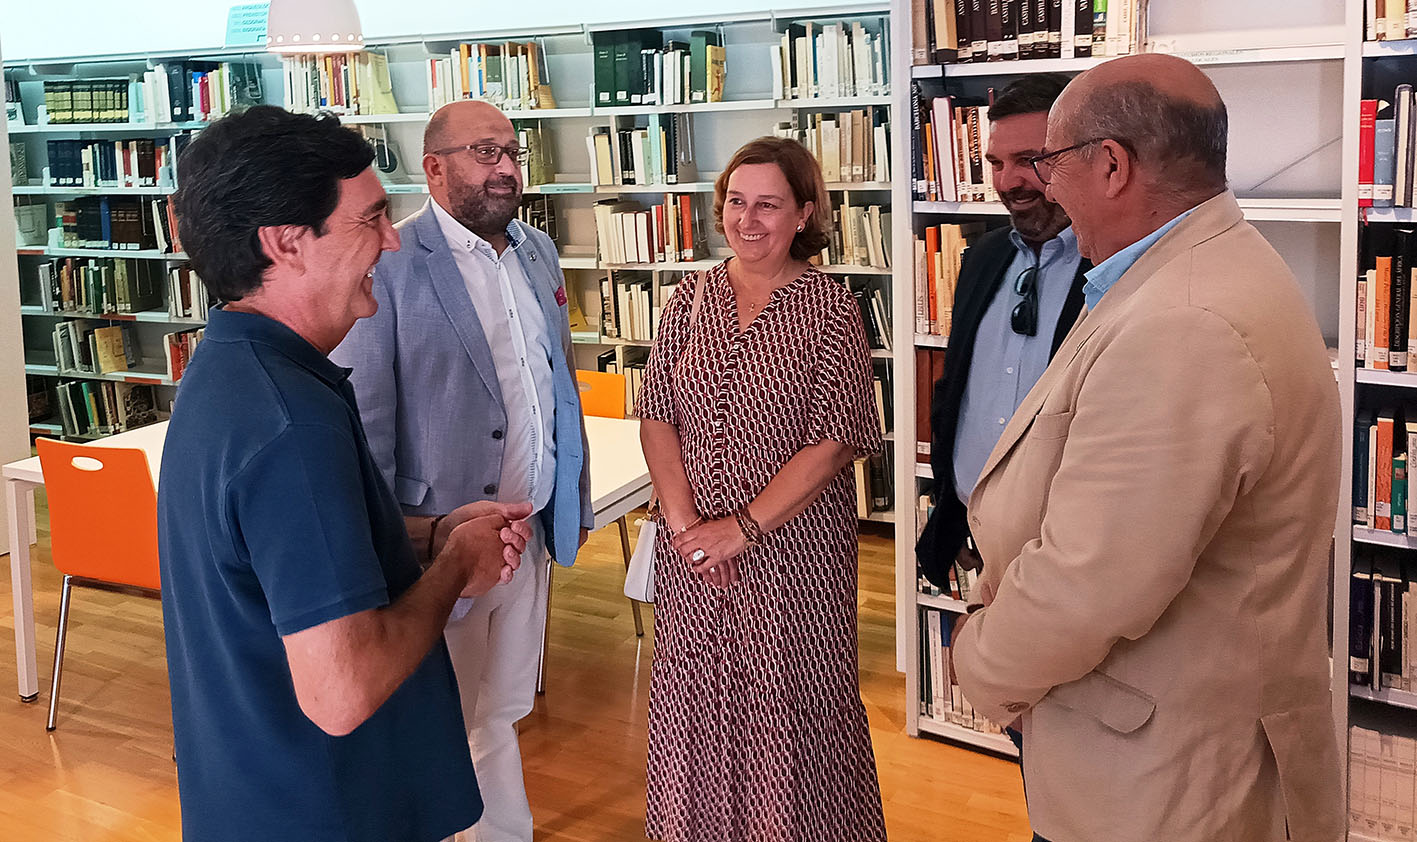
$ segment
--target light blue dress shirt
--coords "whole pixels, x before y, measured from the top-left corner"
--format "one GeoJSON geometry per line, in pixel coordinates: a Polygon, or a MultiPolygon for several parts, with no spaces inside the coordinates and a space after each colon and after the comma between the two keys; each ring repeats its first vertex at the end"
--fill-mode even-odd
{"type": "Polygon", "coordinates": [[[974,343],[974,352],[961,402],[954,447],[954,484],[959,500],[966,503],[1005,425],[1049,363],[1055,330],[1081,261],[1074,232],[1070,227],[1042,246],[1037,256],[1014,230],[1008,235],[1017,250],[1000,287],[982,317],[974,343]],[[1015,281],[1026,268],[1037,265],[1038,326],[1033,337],[1019,335],[1011,330],[1011,313],[1022,298],[1015,290],[1015,281]]]}
{"type": "Polygon", "coordinates": [[[1085,303],[1088,311],[1094,310],[1104,295],[1135,263],[1147,250],[1192,212],[1194,208],[1184,212],[1162,226],[1154,232],[1111,256],[1086,273],[1087,280],[1083,288],[1085,303]]]}

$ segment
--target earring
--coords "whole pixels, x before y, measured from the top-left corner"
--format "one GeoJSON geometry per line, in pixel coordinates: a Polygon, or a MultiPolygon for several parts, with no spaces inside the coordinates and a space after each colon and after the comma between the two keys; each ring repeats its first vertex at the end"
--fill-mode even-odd
{"type": "Polygon", "coordinates": [[[799,223],[799,224],[796,229],[796,231],[800,233],[804,230],[804,225],[799,223]]]}

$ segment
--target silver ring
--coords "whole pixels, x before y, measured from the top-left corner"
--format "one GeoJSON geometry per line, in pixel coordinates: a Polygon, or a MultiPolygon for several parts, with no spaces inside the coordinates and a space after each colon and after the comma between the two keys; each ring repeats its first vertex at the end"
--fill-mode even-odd
{"type": "Polygon", "coordinates": [[[709,568],[709,572],[716,572],[717,570],[717,566],[712,566],[709,568]]]}
{"type": "Polygon", "coordinates": [[[706,553],[702,549],[698,549],[694,551],[691,557],[691,561],[697,562],[701,561],[706,557],[706,553]]]}

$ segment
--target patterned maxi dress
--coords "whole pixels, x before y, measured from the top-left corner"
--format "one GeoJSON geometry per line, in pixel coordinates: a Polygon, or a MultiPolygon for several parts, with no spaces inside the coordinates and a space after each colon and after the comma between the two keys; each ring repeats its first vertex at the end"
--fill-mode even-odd
{"type": "MultiPolygon", "coordinates": [[[[848,466],[809,507],[740,558],[741,582],[721,590],[697,581],[662,529],[655,549],[656,607],[649,727],[647,835],[668,842],[871,842],[886,839],[877,775],[858,680],[857,633],[857,522],[853,471],[848,466]]],[[[773,293],[761,314],[740,334],[725,262],[701,275],[687,277],[666,307],[637,404],[638,416],[676,425],[698,512],[710,518],[728,515],[755,497],[800,448],[830,438],[869,454],[880,447],[881,436],[872,388],[869,352],[857,303],[841,283],[813,269],[773,293]],[[706,283],[696,322],[689,321],[694,283],[706,283]]]]}

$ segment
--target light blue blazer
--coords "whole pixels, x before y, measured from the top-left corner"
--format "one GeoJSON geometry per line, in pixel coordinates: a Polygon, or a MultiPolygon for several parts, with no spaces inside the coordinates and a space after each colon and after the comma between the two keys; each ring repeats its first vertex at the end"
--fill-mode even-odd
{"type": "MultiPolygon", "coordinates": [[[[446,513],[467,502],[496,498],[501,474],[508,421],[491,352],[477,314],[430,204],[398,224],[401,250],[383,254],[373,275],[373,290],[380,307],[374,316],[358,321],[330,358],[349,368],[371,453],[407,515],[429,516],[446,513]]],[[[552,354],[556,456],[555,486],[548,506],[541,513],[551,555],[564,567],[575,562],[580,527],[592,528],[588,456],[574,367],[562,275],[554,243],[542,232],[515,220],[508,235],[521,242],[516,252],[539,302],[551,336],[561,337],[564,354],[552,354]]]]}

